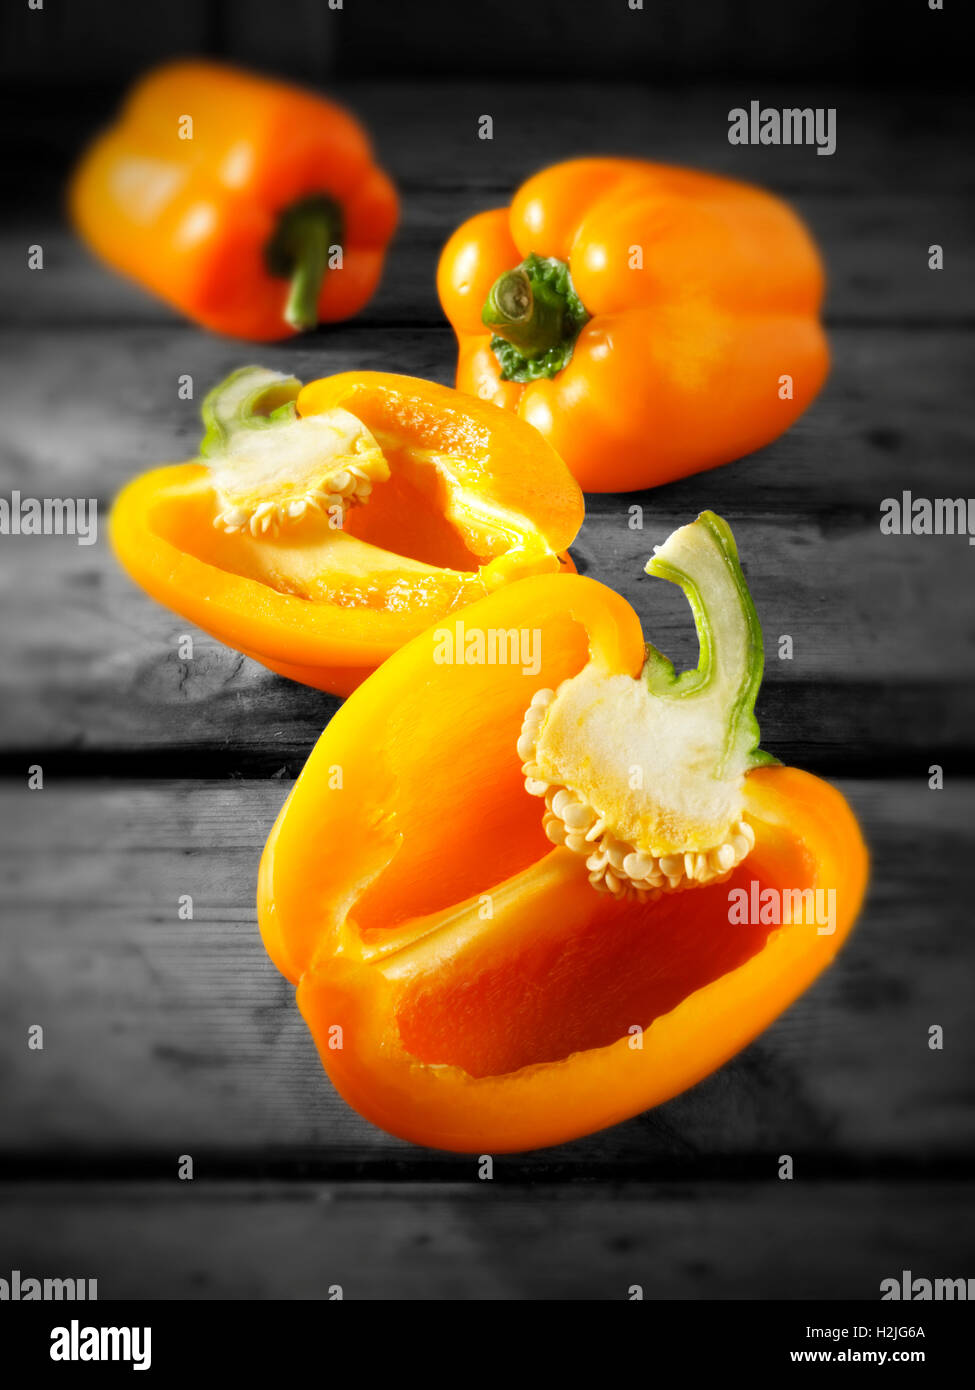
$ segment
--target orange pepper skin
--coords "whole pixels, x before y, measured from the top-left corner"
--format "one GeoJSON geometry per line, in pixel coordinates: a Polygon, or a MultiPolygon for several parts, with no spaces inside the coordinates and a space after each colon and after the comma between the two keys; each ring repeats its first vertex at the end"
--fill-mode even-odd
{"type": "Polygon", "coordinates": [[[645,655],[639,618],[622,598],[588,577],[532,578],[473,604],[463,615],[467,630],[537,629],[540,669],[530,673],[515,665],[436,665],[436,632],[419,635],[365,682],[332,718],[283,807],[261,859],[257,902],[263,941],[274,963],[297,987],[297,999],[334,1087],[370,1122],[413,1143],[462,1152],[511,1152],[561,1143],[622,1121],[679,1093],[713,1072],[772,1022],[832,960],[857,916],[867,881],[867,852],[850,807],[832,786],[804,772],[780,766],[757,768],[746,781],[746,814],[757,844],[730,880],[637,906],[591,890],[584,861],[545,839],[538,802],[526,794],[515,747],[523,712],[537,688],[557,686],[592,657],[609,671],[638,675],[645,655]],[[816,925],[732,925],[728,893],[754,880],[764,887],[835,890],[835,931],[821,934],[816,925]]]}
{"type": "Polygon", "coordinates": [[[463,224],[447,242],[438,267],[438,288],[442,306],[458,337],[457,387],[519,413],[550,439],[586,492],[623,491],[651,487],[731,461],[775,440],[809,407],[826,378],[830,353],[818,317],[825,277],[815,245],[798,217],[781,201],[755,187],[694,171],[625,159],[580,159],[545,169],[520,187],[509,208],[482,213],[463,224]],[[566,263],[576,292],[591,317],[578,335],[571,358],[555,375],[525,382],[505,380],[481,314],[495,280],[532,254],[566,263]]]}
{"type": "Polygon", "coordinates": [[[386,658],[425,627],[497,587],[539,572],[574,571],[566,551],[582,523],[584,508],[579,488],[551,447],[523,422],[448,387],[392,373],[346,373],[306,384],[296,401],[299,416],[340,408],[353,412],[393,453],[409,449],[449,454],[468,492],[514,515],[524,530],[505,550],[503,537],[493,538],[494,551],[470,558],[470,570],[456,568],[453,554],[434,559],[416,584],[408,562],[397,564],[422,524],[419,513],[428,506],[436,545],[460,546],[455,530],[445,519],[436,469],[420,467],[429,495],[416,491],[382,501],[383,483],[346,526],[375,549],[375,574],[343,569],[344,534],[339,532],[323,559],[311,565],[312,587],[308,593],[272,583],[246,559],[248,544],[214,529],[215,499],[205,464],[187,463],[156,468],[131,480],[117,497],[110,518],[110,540],[121,565],[153,598],[220,640],[289,679],[345,696],[386,658]],[[363,602],[348,600],[362,589],[363,602]]]}
{"type": "Polygon", "coordinates": [[[196,61],[174,63],[148,73],[130,92],[119,122],[98,137],[83,157],[69,189],[69,210],[78,233],[98,256],[202,326],[231,337],[261,342],[289,337],[298,330],[284,319],[290,284],[286,274],[272,274],[266,257],[283,213],[306,198],[322,195],[340,209],[340,226],[333,227],[330,243],[342,246],[342,266],[326,270],[313,300],[319,322],[341,321],[358,313],[375,292],[398,217],[398,197],[390,179],[375,163],[368,137],[352,115],[317,95],[227,67],[196,61]],[[192,118],[192,138],[180,138],[180,122],[192,118]]]}

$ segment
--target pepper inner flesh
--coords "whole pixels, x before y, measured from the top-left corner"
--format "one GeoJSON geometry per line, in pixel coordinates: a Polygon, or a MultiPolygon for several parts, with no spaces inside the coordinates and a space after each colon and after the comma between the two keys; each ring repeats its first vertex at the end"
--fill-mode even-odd
{"type": "Polygon", "coordinates": [[[769,759],[757,749],[758,730],[753,711],[762,673],[761,633],[730,530],[721,519],[707,512],[673,534],[648,563],[647,572],[680,584],[691,602],[701,649],[699,666],[678,676],[669,660],[651,646],[640,678],[604,671],[595,660],[557,688],[537,691],[525,715],[517,745],[529,794],[545,798],[544,828],[550,840],[585,858],[592,887],[618,896],[644,899],[726,879],[754,847],[755,833],[742,815],[745,773],[769,759]]]}
{"type": "MultiPolygon", "coordinates": [[[[575,1052],[608,1045],[646,1028],[691,995],[759,954],[767,941],[771,928],[763,924],[730,925],[727,893],[735,887],[805,886],[812,874],[794,845],[773,865],[770,857],[737,869],[725,885],[715,885],[641,904],[587,891],[584,872],[573,888],[546,897],[544,914],[537,911],[516,940],[482,941],[446,958],[442,942],[437,965],[406,980],[396,1002],[396,1020],[402,1047],[420,1063],[456,1065],[476,1077],[505,1074],[533,1064],[563,1060],[575,1052]]],[[[565,849],[553,851],[553,857],[569,856],[565,849]]]]}
{"type": "MultiPolygon", "coordinates": [[[[229,535],[213,526],[214,496],[208,477],[202,472],[194,481],[157,496],[150,521],[157,533],[181,550],[221,570],[254,580],[282,594],[293,595],[315,603],[389,610],[430,607],[440,611],[484,595],[485,589],[475,567],[469,574],[388,549],[346,531],[331,529],[326,515],[311,515],[298,527],[281,528],[276,534],[253,537],[245,531],[229,535]]],[[[431,518],[428,534],[436,535],[436,520],[431,518]]],[[[421,546],[404,545],[403,549],[423,552],[421,546]]]]}

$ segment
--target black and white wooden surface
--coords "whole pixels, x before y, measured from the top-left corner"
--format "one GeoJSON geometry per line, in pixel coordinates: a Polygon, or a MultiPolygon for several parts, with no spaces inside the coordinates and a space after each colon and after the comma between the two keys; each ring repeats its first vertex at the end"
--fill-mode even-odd
{"type": "Polygon", "coordinates": [[[639,497],[594,496],[574,552],[579,568],[615,586],[637,606],[657,644],[683,660],[693,655],[689,616],[677,597],[639,577],[653,543],[706,506],[731,520],[766,631],[768,668],[760,709],[764,747],[838,782],[860,815],[874,856],[871,895],[858,929],[832,970],[744,1054],[688,1094],[613,1130],[556,1149],[497,1160],[493,1183],[478,1182],[474,1160],[419,1150],[371,1129],[330,1090],[287,985],[265,958],[255,925],[254,882],[262,843],[296,773],[338,701],[279,679],[199,633],[192,661],[179,660],[176,640],[188,624],[154,605],[121,574],[104,542],[81,548],[70,538],[1,538],[0,797],[3,922],[0,938],[0,1270],[98,1277],[101,1297],[319,1297],[335,1282],[351,1297],[619,1298],[635,1282],[651,1297],[876,1297],[880,1280],[903,1269],[972,1275],[970,1160],[974,1150],[971,893],[975,783],[972,683],[975,676],[975,552],[962,537],[882,537],[879,502],[905,488],[926,496],[968,496],[972,489],[971,334],[975,313],[969,109],[950,93],[917,105],[850,86],[762,90],[768,104],[837,106],[839,141],[832,159],[808,149],[733,149],[725,137],[740,89],[711,82],[674,86],[390,81],[348,84],[338,92],[367,121],[403,195],[404,217],[381,291],[357,322],[261,350],[202,334],[91,262],[61,221],[58,198],[65,167],[105,101],[79,91],[77,119],[36,107],[14,141],[18,171],[0,234],[3,422],[0,495],[97,496],[103,525],[112,494],[133,472],[195,452],[198,404],[177,400],[177,376],[190,372],[201,388],[245,360],[262,360],[307,378],[363,366],[451,380],[454,350],[433,289],[438,248],[460,218],[503,202],[521,177],[547,161],[589,151],[628,151],[753,178],[790,198],[818,235],[831,275],[827,317],[835,364],[822,398],[788,435],[754,457],[639,497]],[[474,139],[480,113],[495,115],[494,142],[474,139]],[[26,270],[26,245],[44,245],[44,272],[26,270]],[[945,270],[928,270],[928,245],[944,244],[945,270]],[[645,506],[645,531],[628,529],[630,502],[645,506]],[[27,791],[28,765],[43,765],[44,791],[27,791]],[[796,1179],[778,1181],[778,1158],[793,1155],[796,1179]],[[176,1180],[182,1154],[194,1156],[194,1181],[176,1180]],[[195,920],[177,919],[181,893],[193,895],[195,920]],[[28,1050],[27,1030],[44,1025],[44,1051],[28,1050]],[[944,766],[944,791],[928,789],[933,763],[944,766]],[[781,634],[793,637],[794,659],[777,660],[781,634]],[[933,1024],[944,1028],[944,1050],[927,1046],[933,1024]]]}

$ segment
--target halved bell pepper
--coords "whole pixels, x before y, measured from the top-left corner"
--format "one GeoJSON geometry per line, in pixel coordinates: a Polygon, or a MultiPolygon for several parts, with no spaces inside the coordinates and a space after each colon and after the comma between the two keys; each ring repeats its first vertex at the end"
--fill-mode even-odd
{"type": "Polygon", "coordinates": [[[867,877],[867,855],[856,821],[840,792],[809,774],[778,765],[759,749],[753,708],[762,670],[761,636],[728,527],[707,512],[661,547],[647,569],[686,588],[699,629],[701,665],[680,675],[644,638],[636,612],[612,590],[581,575],[533,578],[499,591],[414,639],[363,684],[333,717],[292,790],[268,839],[259,875],[258,910],[265,949],[290,981],[334,1086],[367,1120],[414,1143],[458,1151],[503,1152],[556,1144],[616,1123],[673,1096],[711,1073],[775,1019],[831,961],[858,913],[867,877]]]}
{"type": "Polygon", "coordinates": [[[233,68],[201,61],[180,61],[152,70],[130,92],[119,122],[95,140],[78,165],[68,194],[72,220],[89,247],[115,269],[143,285],[191,319],[221,334],[260,341],[284,338],[320,323],[346,319],[359,312],[375,292],[398,215],[398,198],[390,179],[375,163],[368,136],[353,115],[316,94],[233,68]]]}
{"type": "Polygon", "coordinates": [[[825,277],[815,245],[800,220],[784,203],[759,188],[708,174],[631,159],[587,158],[554,165],[531,178],[517,191],[510,207],[481,213],[464,223],[445,245],[437,272],[441,304],[459,339],[456,386],[517,412],[549,439],[587,492],[645,489],[736,459],[776,439],[811,404],[828,372],[828,348],[818,318],[825,277]]]}
{"type": "Polygon", "coordinates": [[[402,644],[438,619],[516,579],[574,569],[565,551],[583,522],[583,496],[560,459],[536,431],[507,413],[448,388],[410,377],[367,372],[342,374],[303,386],[294,378],[256,367],[240,369],[209,394],[202,410],[206,427],[199,461],[155,469],[128,483],[114,504],[110,525],[112,544],[123,566],[155,599],[281,675],[344,695],[402,644]]]}

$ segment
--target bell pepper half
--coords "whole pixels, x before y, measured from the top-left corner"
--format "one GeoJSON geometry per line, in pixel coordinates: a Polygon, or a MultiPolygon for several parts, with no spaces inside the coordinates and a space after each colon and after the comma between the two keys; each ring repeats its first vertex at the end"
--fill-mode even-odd
{"type": "Polygon", "coordinates": [[[825,279],[816,247],[798,217],[781,201],[758,188],[709,174],[631,159],[589,158],[560,163],[533,176],[516,192],[510,207],[481,213],[464,223],[445,244],[437,273],[441,304],[459,339],[456,386],[517,412],[536,427],[560,453],[586,492],[645,489],[728,462],[763,446],[782,434],[812,402],[828,373],[828,348],[818,317],[825,279]]]}
{"type": "Polygon", "coordinates": [[[706,512],[657,551],[648,571],[681,584],[691,601],[702,649],[699,667],[680,674],[643,636],[637,614],[616,592],[585,576],[540,576],[500,590],[410,641],[360,687],[332,718],[292,790],[267,841],[259,875],[258,914],[266,950],[290,982],[332,1082],[349,1103],[377,1126],[417,1144],[470,1153],[523,1150],[572,1140],[663,1102],[711,1073],[771,1023],[828,965],[855,921],[867,880],[867,855],[856,821],[838,790],[805,772],[778,765],[759,749],[753,707],[762,672],[761,636],[729,530],[706,512]]]}
{"type": "Polygon", "coordinates": [[[75,172],[68,195],[72,220],[81,237],[98,256],[196,322],[227,336],[261,341],[285,338],[320,323],[346,319],[358,313],[375,292],[398,216],[398,197],[390,179],[375,163],[369,139],[357,120],[342,108],[314,94],[229,67],[194,60],[172,63],[149,73],[131,90],[118,123],[94,140],[75,172]]]}
{"type": "Polygon", "coordinates": [[[398,647],[436,620],[516,579],[574,568],[565,551],[583,522],[583,496],[562,462],[538,433],[512,415],[443,386],[400,375],[349,372],[307,384],[258,366],[237,370],[209,394],[202,409],[206,431],[197,461],[155,469],[130,481],[116,500],[110,519],[111,542],[123,567],[151,596],[224,642],[292,680],[345,695],[398,647]]]}

